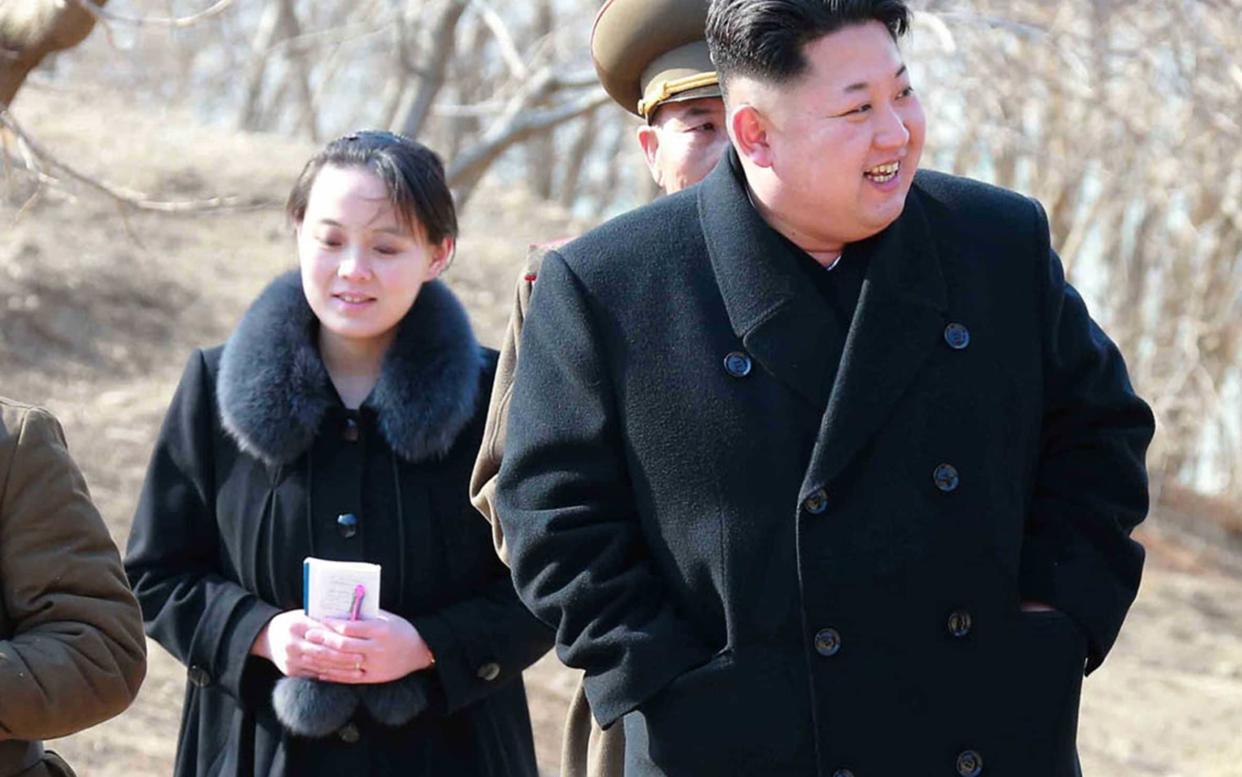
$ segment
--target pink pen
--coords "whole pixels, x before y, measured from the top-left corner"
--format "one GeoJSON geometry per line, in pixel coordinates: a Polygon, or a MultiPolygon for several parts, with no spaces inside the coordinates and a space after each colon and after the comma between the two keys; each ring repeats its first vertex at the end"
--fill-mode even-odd
{"type": "Polygon", "coordinates": [[[355,586],[349,619],[356,622],[359,618],[362,601],[366,592],[365,585],[359,584],[355,586]]]}

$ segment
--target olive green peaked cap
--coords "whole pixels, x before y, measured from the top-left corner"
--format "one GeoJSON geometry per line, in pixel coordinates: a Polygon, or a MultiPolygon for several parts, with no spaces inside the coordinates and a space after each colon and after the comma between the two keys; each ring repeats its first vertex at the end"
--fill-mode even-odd
{"type": "Polygon", "coordinates": [[[599,79],[609,95],[625,109],[648,120],[659,105],[668,102],[721,96],[717,75],[709,55],[704,35],[709,0],[608,0],[597,15],[591,37],[592,56],[599,79]]]}

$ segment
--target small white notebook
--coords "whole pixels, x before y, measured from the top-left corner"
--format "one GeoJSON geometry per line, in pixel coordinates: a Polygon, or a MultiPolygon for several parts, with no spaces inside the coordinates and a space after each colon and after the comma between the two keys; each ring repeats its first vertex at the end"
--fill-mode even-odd
{"type": "Polygon", "coordinates": [[[338,561],[309,557],[304,560],[303,575],[304,611],[308,617],[317,620],[327,618],[350,619],[358,586],[363,586],[358,618],[362,621],[378,617],[380,593],[381,565],[362,562],[338,561]]]}

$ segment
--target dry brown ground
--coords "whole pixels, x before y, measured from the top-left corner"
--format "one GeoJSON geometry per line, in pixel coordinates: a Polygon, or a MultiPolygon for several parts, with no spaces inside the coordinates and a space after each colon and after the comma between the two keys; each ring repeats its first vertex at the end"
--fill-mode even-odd
{"type": "MultiPolygon", "coordinates": [[[[114,536],[123,546],[149,448],[189,349],[222,341],[250,299],[270,277],[293,262],[287,232],[278,209],[186,217],[128,213],[93,193],[73,200],[51,191],[16,216],[30,188],[14,179],[0,185],[0,393],[45,403],[58,413],[114,536]]],[[[1242,761],[1242,576],[1185,542],[1181,529],[1155,519],[1145,536],[1153,551],[1143,589],[1118,646],[1104,668],[1086,681],[1080,739],[1087,774],[1240,777],[1242,761]]],[[[135,115],[115,95],[31,89],[14,106],[19,119],[66,160],[117,182],[169,200],[238,193],[272,202],[281,199],[311,147],[276,137],[228,133],[199,126],[183,115],[135,115]]],[[[583,226],[518,190],[480,192],[466,217],[461,252],[447,279],[469,305],[484,342],[497,344],[507,315],[511,285],[528,243],[569,234],[583,226]]],[[[184,685],[184,669],[152,642],[149,676],[136,704],[120,718],[54,744],[88,777],[163,775],[169,772],[184,685]]],[[[541,765],[551,775],[557,768],[559,730],[574,678],[549,657],[527,673],[541,765]]]]}

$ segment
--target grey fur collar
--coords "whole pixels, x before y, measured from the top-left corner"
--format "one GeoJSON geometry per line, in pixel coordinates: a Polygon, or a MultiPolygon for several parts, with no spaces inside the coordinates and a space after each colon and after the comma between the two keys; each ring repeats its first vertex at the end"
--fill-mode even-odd
{"type": "MultiPolygon", "coordinates": [[[[290,463],[309,448],[326,411],[337,401],[314,338],[317,322],[304,296],[298,271],[279,276],[260,294],[225,345],[221,359],[217,390],[223,426],[243,450],[272,465],[290,463]]],[[[386,356],[379,381],[365,404],[377,412],[381,433],[400,458],[413,462],[442,457],[475,414],[483,357],[463,308],[447,286],[434,280],[423,286],[411,310],[399,324],[398,333],[386,356]]]]}

